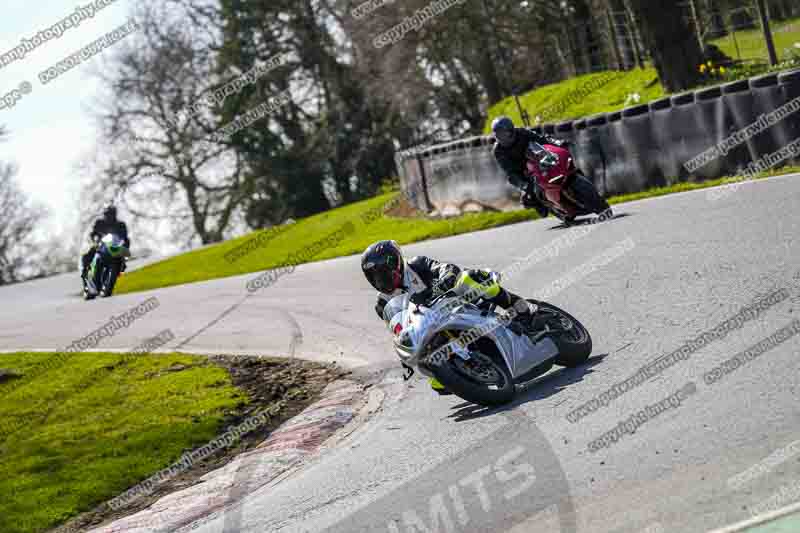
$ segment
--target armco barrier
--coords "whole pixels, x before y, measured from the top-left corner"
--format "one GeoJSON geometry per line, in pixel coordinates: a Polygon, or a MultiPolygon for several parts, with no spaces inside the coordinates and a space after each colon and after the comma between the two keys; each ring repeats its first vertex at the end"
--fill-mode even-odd
{"type": "MultiPolygon", "coordinates": [[[[764,115],[800,96],[800,70],[770,74],[676,95],[617,111],[533,128],[569,141],[577,164],[605,196],[634,192],[687,180],[697,181],[738,174],[750,163],[800,137],[800,110],[691,172],[683,164],[754,122],[764,115]]],[[[416,195],[414,201],[417,208],[440,214],[460,213],[473,207],[508,209],[517,206],[518,193],[508,182],[492,155],[493,139],[489,136],[478,136],[399,153],[396,160],[403,187],[420,186],[427,194],[416,195]]],[[[789,163],[800,164],[799,157],[789,163]]]]}

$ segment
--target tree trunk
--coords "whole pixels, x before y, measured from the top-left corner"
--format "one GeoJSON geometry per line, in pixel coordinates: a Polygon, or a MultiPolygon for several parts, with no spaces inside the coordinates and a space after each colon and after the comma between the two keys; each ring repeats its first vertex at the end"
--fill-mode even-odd
{"type": "Polygon", "coordinates": [[[689,38],[676,38],[676,36],[689,36],[691,31],[685,20],[683,10],[671,0],[629,0],[630,8],[636,16],[640,31],[652,58],[662,84],[667,92],[677,92],[688,89],[697,84],[699,80],[698,65],[704,60],[697,39],[689,38]]]}

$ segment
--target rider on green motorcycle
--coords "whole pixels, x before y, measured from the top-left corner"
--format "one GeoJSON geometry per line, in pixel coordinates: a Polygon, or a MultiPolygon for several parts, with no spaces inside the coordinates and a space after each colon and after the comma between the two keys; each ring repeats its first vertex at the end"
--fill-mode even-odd
{"type": "Polygon", "coordinates": [[[130,248],[130,241],[126,224],[122,221],[117,219],[117,209],[111,202],[103,209],[103,217],[95,220],[89,237],[92,242],[86,253],[82,257],[82,268],[81,277],[85,278],[88,272],[93,257],[97,250],[99,241],[107,234],[111,233],[117,235],[123,239],[125,248],[130,248]]]}

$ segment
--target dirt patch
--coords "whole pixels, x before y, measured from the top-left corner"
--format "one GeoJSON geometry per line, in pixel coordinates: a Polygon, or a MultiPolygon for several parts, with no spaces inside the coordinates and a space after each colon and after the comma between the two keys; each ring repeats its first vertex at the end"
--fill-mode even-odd
{"type": "MultiPolygon", "coordinates": [[[[140,497],[123,508],[114,510],[104,503],[91,511],[84,513],[49,532],[54,533],[85,531],[143,510],[165,495],[198,483],[202,476],[225,465],[238,455],[255,448],[262,442],[281,424],[298,414],[316,400],[322,391],[330,383],[352,373],[332,364],[324,364],[294,359],[219,355],[208,357],[212,363],[226,368],[234,385],[246,392],[252,402],[234,412],[227,413],[219,432],[220,436],[230,426],[236,426],[257,412],[270,408],[270,421],[245,435],[232,445],[202,460],[196,462],[187,470],[158,486],[150,495],[140,497]]],[[[169,368],[172,372],[184,370],[176,368],[169,368]]]]}
{"type": "Polygon", "coordinates": [[[0,384],[13,380],[13,379],[17,379],[23,376],[11,370],[4,369],[0,369],[0,384]]]}
{"type": "Polygon", "coordinates": [[[408,202],[408,198],[404,196],[391,208],[385,211],[385,215],[394,217],[415,218],[427,217],[427,213],[423,210],[418,209],[408,202]]]}

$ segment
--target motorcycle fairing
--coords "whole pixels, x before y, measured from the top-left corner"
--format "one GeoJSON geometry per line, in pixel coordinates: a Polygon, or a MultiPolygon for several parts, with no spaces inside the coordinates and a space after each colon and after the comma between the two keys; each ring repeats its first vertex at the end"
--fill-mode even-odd
{"type": "MultiPolygon", "coordinates": [[[[418,306],[408,301],[408,294],[400,294],[391,299],[384,309],[384,317],[390,330],[394,335],[394,345],[403,363],[410,366],[417,366],[422,354],[422,350],[434,336],[444,330],[463,333],[480,328],[484,333],[480,336],[488,338],[494,342],[514,378],[524,374],[536,366],[558,355],[558,349],[555,344],[549,337],[545,337],[534,344],[529,337],[516,335],[505,327],[497,315],[483,316],[481,309],[471,303],[465,303],[452,307],[457,299],[449,298],[436,303],[433,308],[418,306]],[[395,330],[399,324],[402,328],[396,335],[395,330]],[[436,324],[437,314],[443,317],[436,324]],[[453,308],[449,313],[446,308],[453,308]]],[[[419,372],[429,375],[423,366],[419,372]]],[[[454,352],[463,357],[456,346],[454,352]]]]}

